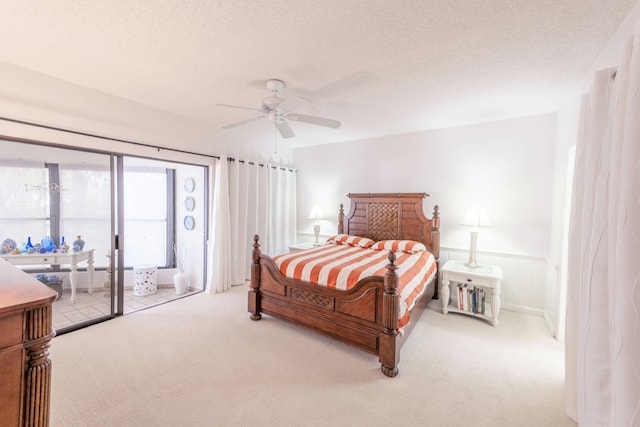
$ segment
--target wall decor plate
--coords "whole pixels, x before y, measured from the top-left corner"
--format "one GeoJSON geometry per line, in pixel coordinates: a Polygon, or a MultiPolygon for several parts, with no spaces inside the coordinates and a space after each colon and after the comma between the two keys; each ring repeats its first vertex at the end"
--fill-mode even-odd
{"type": "Polygon", "coordinates": [[[183,223],[186,230],[193,230],[195,226],[195,220],[193,216],[189,215],[188,215],[184,217],[183,223]]]}
{"type": "Polygon", "coordinates": [[[190,212],[194,210],[195,208],[195,201],[194,197],[189,196],[185,198],[185,209],[190,212]]]}
{"type": "Polygon", "coordinates": [[[195,187],[195,180],[191,177],[189,177],[185,179],[184,185],[184,189],[187,193],[191,193],[194,191],[195,187]]]}

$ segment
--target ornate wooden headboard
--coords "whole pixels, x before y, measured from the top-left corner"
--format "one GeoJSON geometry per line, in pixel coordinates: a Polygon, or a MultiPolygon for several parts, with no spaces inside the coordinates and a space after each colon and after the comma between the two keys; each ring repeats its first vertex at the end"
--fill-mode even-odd
{"type": "Polygon", "coordinates": [[[338,233],[350,234],[369,238],[376,241],[383,240],[412,240],[424,243],[428,250],[438,259],[440,247],[439,222],[439,208],[436,204],[431,220],[423,214],[423,199],[429,195],[425,193],[351,193],[347,195],[351,200],[351,206],[345,220],[343,205],[340,205],[338,228],[338,233]]]}

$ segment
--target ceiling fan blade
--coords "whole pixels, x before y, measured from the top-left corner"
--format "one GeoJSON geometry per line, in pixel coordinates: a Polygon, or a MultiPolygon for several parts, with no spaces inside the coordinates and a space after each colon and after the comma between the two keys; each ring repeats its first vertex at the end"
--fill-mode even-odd
{"type": "Polygon", "coordinates": [[[260,117],[256,117],[238,122],[223,126],[222,125],[222,129],[228,129],[232,128],[248,123],[264,118],[266,116],[258,116],[260,117]]]}
{"type": "Polygon", "coordinates": [[[274,123],[280,134],[281,134],[282,138],[290,138],[295,136],[294,132],[286,121],[287,120],[281,119],[283,120],[275,120],[274,123]]]}
{"type": "Polygon", "coordinates": [[[291,113],[286,115],[287,119],[295,121],[303,122],[316,125],[333,128],[338,128],[342,125],[340,121],[319,117],[300,114],[295,113],[291,113]]]}
{"type": "Polygon", "coordinates": [[[226,104],[221,104],[217,103],[219,104],[215,104],[216,106],[227,107],[233,108],[242,109],[253,111],[260,113],[263,113],[263,111],[255,108],[239,106],[226,104]]]}
{"type": "Polygon", "coordinates": [[[307,106],[312,103],[310,100],[300,96],[295,96],[285,100],[279,107],[284,111],[288,111],[292,112],[297,111],[307,106]]]}

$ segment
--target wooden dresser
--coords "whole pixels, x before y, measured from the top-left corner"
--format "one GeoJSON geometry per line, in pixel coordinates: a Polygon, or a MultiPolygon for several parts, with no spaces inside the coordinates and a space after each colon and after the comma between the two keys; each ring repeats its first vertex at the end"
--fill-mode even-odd
{"type": "Polygon", "coordinates": [[[2,426],[47,426],[49,422],[51,375],[51,364],[48,351],[51,340],[55,334],[52,325],[52,304],[58,293],[0,258],[0,418],[2,426]]]}

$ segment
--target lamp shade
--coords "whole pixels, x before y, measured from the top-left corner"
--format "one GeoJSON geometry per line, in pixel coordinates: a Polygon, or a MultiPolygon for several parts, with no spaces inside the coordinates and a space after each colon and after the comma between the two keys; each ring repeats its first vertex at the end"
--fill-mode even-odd
{"type": "Polygon", "coordinates": [[[310,213],[309,218],[309,219],[313,219],[316,221],[323,219],[323,214],[322,210],[319,205],[314,205],[310,213]]]}
{"type": "Polygon", "coordinates": [[[478,227],[489,227],[492,225],[486,213],[485,209],[477,205],[476,205],[468,209],[464,217],[461,222],[462,225],[471,226],[475,228],[478,227]]]}

